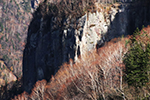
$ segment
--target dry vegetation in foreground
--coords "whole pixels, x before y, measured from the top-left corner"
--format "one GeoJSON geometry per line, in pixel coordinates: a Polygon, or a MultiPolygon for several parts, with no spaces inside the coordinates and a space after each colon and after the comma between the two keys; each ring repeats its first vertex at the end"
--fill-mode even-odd
{"type": "MultiPolygon", "coordinates": [[[[136,99],[141,98],[141,97],[145,99],[149,97],[146,96],[150,93],[150,83],[147,83],[147,85],[141,89],[138,89],[138,90],[131,86],[129,87],[125,81],[123,79],[123,70],[125,67],[122,61],[122,58],[129,48],[129,45],[125,45],[129,38],[133,37],[131,36],[126,37],[128,38],[118,38],[114,39],[107,43],[101,48],[100,48],[96,51],[92,51],[84,55],[75,63],[74,64],[72,60],[71,59],[69,64],[65,63],[56,74],[56,75],[52,77],[49,83],[48,84],[45,80],[39,81],[35,84],[34,89],[33,89],[31,94],[28,94],[25,92],[19,95],[14,97],[14,100],[29,100],[27,99],[33,100],[37,99],[38,100],[80,100],[95,100],[100,99],[100,100],[105,98],[106,100],[113,99],[118,100],[127,99],[132,100],[136,99]]],[[[150,40],[148,37],[144,37],[144,34],[150,36],[150,26],[148,26],[148,27],[142,30],[141,33],[140,38],[138,35],[137,39],[142,39],[143,42],[150,42],[150,40]]]]}
{"type": "Polygon", "coordinates": [[[100,98],[106,99],[113,98],[118,98],[118,100],[122,99],[122,91],[121,93],[122,87],[122,70],[124,66],[123,67],[122,61],[123,53],[127,52],[127,48],[125,48],[125,40],[127,40],[127,38],[118,38],[120,39],[115,39],[108,43],[103,47],[99,49],[96,51],[92,51],[87,54],[84,55],[74,64],[72,60],[71,59],[69,64],[63,64],[60,69],[56,74],[55,76],[52,76],[50,83],[48,83],[44,80],[40,81],[35,84],[35,86],[30,95],[25,92],[15,97],[14,100],[24,100],[29,99],[34,100],[36,99],[41,100],[45,100],[49,99],[54,100],[70,100],[74,99],[77,100],[81,99],[88,100],[96,100],[100,98]],[[119,92],[115,91],[118,90],[119,92]],[[109,95],[112,94],[113,92],[113,95],[109,95]]]}
{"type": "MultiPolygon", "coordinates": [[[[127,51],[129,47],[129,45],[125,45],[129,38],[133,37],[131,36],[126,37],[128,38],[120,38],[114,39],[107,43],[106,43],[104,47],[100,48],[96,51],[92,51],[84,55],[75,63],[74,64],[72,60],[71,59],[69,64],[65,63],[56,74],[55,76],[52,76],[51,80],[48,84],[45,80],[39,81],[36,83],[34,89],[33,89],[31,94],[28,94],[25,92],[17,96],[15,96],[14,100],[28,100],[28,99],[33,100],[37,99],[38,100],[81,100],[88,100],[107,99],[105,100],[113,99],[118,100],[127,99],[131,100],[136,99],[140,97],[146,97],[146,95],[150,93],[150,86],[147,82],[147,86],[142,88],[142,89],[137,90],[133,87],[128,87],[127,83],[123,80],[123,70],[125,67],[122,61],[122,59],[124,55],[127,51]]],[[[143,42],[150,41],[150,39],[145,37],[143,37],[145,33],[146,32],[148,36],[150,32],[150,28],[148,25],[148,27],[142,30],[141,33],[141,38],[137,37],[138,39],[142,39],[143,42]]]]}

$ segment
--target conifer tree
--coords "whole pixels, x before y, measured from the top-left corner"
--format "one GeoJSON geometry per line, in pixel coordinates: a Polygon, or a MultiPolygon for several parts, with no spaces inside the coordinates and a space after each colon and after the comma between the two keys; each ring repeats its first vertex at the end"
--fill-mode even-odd
{"type": "Polygon", "coordinates": [[[126,67],[125,72],[126,74],[125,79],[127,80],[128,84],[136,87],[140,87],[140,88],[146,84],[149,80],[148,78],[149,72],[148,74],[149,70],[149,68],[150,62],[149,64],[150,58],[150,47],[149,42],[145,48],[143,48],[143,42],[139,41],[141,40],[136,39],[137,36],[140,36],[139,31],[136,31],[133,35],[133,36],[130,41],[131,42],[131,46],[128,52],[126,53],[123,61],[126,67]]]}

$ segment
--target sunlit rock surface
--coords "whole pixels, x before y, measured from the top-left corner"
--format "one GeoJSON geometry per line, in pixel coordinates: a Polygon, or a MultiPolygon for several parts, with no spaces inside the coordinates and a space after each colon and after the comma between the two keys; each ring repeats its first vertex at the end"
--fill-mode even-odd
{"type": "Polygon", "coordinates": [[[138,4],[119,4],[113,5],[106,7],[100,6],[102,5],[97,5],[98,11],[90,13],[92,12],[87,13],[79,18],[75,19],[73,15],[70,15],[66,17],[62,17],[61,26],[57,26],[58,17],[51,15],[46,17],[42,17],[37,9],[32,20],[29,27],[28,32],[27,43],[24,51],[23,60],[23,80],[25,90],[29,92],[34,84],[37,80],[46,79],[47,81],[50,79],[51,75],[55,75],[59,68],[64,62],[68,62],[72,58],[74,62],[78,61],[78,56],[82,57],[84,53],[89,51],[103,46],[105,42],[110,40],[116,37],[125,36],[132,33],[137,27],[141,28],[142,25],[148,25],[149,23],[150,7],[143,4],[138,4]],[[78,27],[73,27],[76,25],[78,27]]]}

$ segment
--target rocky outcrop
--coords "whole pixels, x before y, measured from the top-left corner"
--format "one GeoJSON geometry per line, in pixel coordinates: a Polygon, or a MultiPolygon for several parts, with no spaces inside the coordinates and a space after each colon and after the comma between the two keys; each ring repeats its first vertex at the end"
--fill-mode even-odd
{"type": "Polygon", "coordinates": [[[97,4],[97,12],[87,13],[82,16],[74,17],[75,15],[71,12],[68,16],[64,15],[58,16],[54,14],[43,15],[43,11],[47,9],[41,5],[33,15],[33,18],[30,24],[28,31],[27,43],[24,51],[23,62],[23,80],[25,91],[29,92],[32,87],[37,80],[45,79],[49,82],[50,77],[56,73],[61,65],[65,62],[69,62],[69,59],[73,59],[74,62],[78,61],[78,56],[82,57],[84,53],[96,48],[98,48],[104,45],[105,41],[109,41],[110,39],[124,35],[131,34],[135,28],[140,26],[149,24],[150,21],[148,17],[150,13],[149,11],[150,7],[144,4],[124,4],[122,5],[118,4],[118,6],[114,5],[106,7],[97,4]]]}
{"type": "Polygon", "coordinates": [[[69,19],[67,19],[67,18],[63,20],[63,25],[65,26],[58,28],[60,27],[55,28],[56,20],[55,17],[52,17],[48,19],[44,20],[42,18],[38,18],[32,22],[30,29],[29,27],[28,39],[26,47],[24,51],[23,74],[25,85],[32,87],[32,86],[36,80],[42,79],[45,78],[48,80],[50,77],[50,76],[55,74],[59,68],[60,65],[65,62],[68,62],[70,58],[75,59],[75,56],[79,55],[80,50],[78,45],[77,45],[77,39],[75,38],[80,38],[78,41],[81,41],[82,36],[83,32],[83,28],[85,24],[86,16],[81,17],[83,18],[78,19],[78,22],[80,23],[76,24],[80,27],[79,30],[73,28],[74,24],[74,23],[67,24],[69,23],[69,19]],[[35,32],[33,31],[36,31],[31,29],[35,23],[38,24],[34,27],[38,30],[35,32]]]}

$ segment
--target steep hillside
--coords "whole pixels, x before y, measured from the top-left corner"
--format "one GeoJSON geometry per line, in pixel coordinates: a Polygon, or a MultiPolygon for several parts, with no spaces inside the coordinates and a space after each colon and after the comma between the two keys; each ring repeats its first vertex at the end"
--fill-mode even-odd
{"type": "Polygon", "coordinates": [[[96,3],[92,1],[85,3],[87,1],[81,0],[76,1],[71,4],[69,0],[62,0],[56,3],[51,3],[50,4],[51,0],[46,2],[41,3],[37,10],[33,14],[33,18],[29,26],[27,41],[23,56],[23,80],[25,90],[29,92],[37,80],[46,79],[48,82],[52,75],[56,74],[59,68],[63,63],[68,62],[71,57],[75,63],[78,59],[79,55],[81,56],[93,49],[102,47],[106,41],[108,41],[116,37],[120,37],[123,35],[125,36],[129,34],[132,34],[136,27],[140,27],[143,25],[147,26],[150,22],[149,18],[150,12],[149,2],[137,2],[118,4],[120,3],[106,5],[104,4],[96,3]]]}
{"type": "MultiPolygon", "coordinates": [[[[78,0],[74,1],[70,0],[39,0],[41,1],[31,0],[31,3],[25,0],[21,1],[11,0],[6,1],[0,1],[1,22],[0,23],[0,59],[5,62],[5,67],[8,66],[8,70],[4,72],[13,72],[19,79],[11,87],[11,84],[6,84],[6,86],[2,87],[0,91],[1,95],[0,99],[9,99],[14,97],[12,96],[19,94],[23,91],[25,92],[15,97],[15,99],[55,99],[53,100],[74,99],[108,99],[117,98],[118,100],[133,97],[133,99],[135,95],[130,96],[126,91],[130,91],[127,84],[123,80],[123,69],[125,68],[122,59],[128,48],[128,38],[133,38],[127,34],[132,34],[134,30],[138,27],[142,30],[142,25],[148,26],[150,23],[149,15],[150,17],[150,1],[146,0],[130,0],[121,4],[122,0],[117,0],[117,3],[110,0],[108,2],[104,2],[104,0],[99,0],[99,2],[83,0],[78,0]],[[19,78],[23,76],[22,79],[19,78]]],[[[143,97],[147,96],[149,92],[144,92],[143,97]]],[[[144,39],[149,41],[149,38],[142,37],[144,39]]],[[[142,38],[139,39],[144,42],[142,38]]],[[[148,91],[146,89],[141,91],[148,91]]]]}
{"type": "MultiPolygon", "coordinates": [[[[14,98],[16,99],[14,100],[27,99],[31,98],[32,100],[36,99],[40,99],[47,100],[45,99],[59,100],[63,100],[65,99],[70,100],[77,99],[92,100],[90,99],[95,100],[99,98],[108,98],[107,93],[109,93],[115,89],[122,89],[122,76],[123,74],[122,69],[124,68],[122,62],[122,58],[124,53],[126,52],[127,48],[125,48],[125,42],[126,38],[118,38],[120,39],[115,39],[108,43],[103,47],[97,50],[98,51],[93,51],[89,52],[81,57],[74,65],[73,60],[70,60],[69,64],[63,64],[63,66],[61,66],[59,71],[57,72],[55,76],[52,76],[50,83],[48,83],[44,80],[40,81],[36,83],[34,89],[33,89],[31,94],[29,96],[26,92],[14,98]]],[[[119,92],[118,95],[118,99],[122,98],[119,92]]]]}
{"type": "MultiPolygon", "coordinates": [[[[30,99],[33,100],[37,99],[44,100],[50,99],[51,100],[77,100],[81,99],[86,100],[95,100],[99,99],[106,100],[123,100],[125,99],[130,100],[134,100],[138,98],[144,98],[144,99],[148,98],[150,91],[149,92],[150,86],[148,82],[147,85],[141,89],[137,89],[137,90],[133,87],[132,86],[128,87],[123,77],[124,73],[125,66],[123,63],[123,59],[124,55],[128,50],[131,46],[126,42],[133,37],[132,36],[129,36],[125,38],[123,37],[114,39],[107,43],[102,47],[95,51],[95,50],[92,51],[87,53],[80,58],[75,64],[72,59],[71,61],[70,59],[69,64],[66,63],[61,66],[59,71],[57,72],[55,76],[52,76],[51,80],[47,84],[47,81],[43,80],[36,83],[33,89],[31,94],[29,94],[25,92],[17,96],[15,96],[14,100],[30,99]]],[[[150,36],[150,28],[148,25],[148,27],[141,31],[141,35],[137,37],[138,41],[146,43],[150,42],[150,38],[146,36],[150,36]]]]}
{"type": "Polygon", "coordinates": [[[28,30],[28,26],[32,17],[31,12],[31,5],[29,1],[25,0],[1,0],[0,3],[1,14],[0,17],[0,59],[4,61],[7,65],[7,66],[17,77],[21,77],[22,75],[22,63],[23,53],[24,47],[26,43],[27,32],[28,30]]]}

